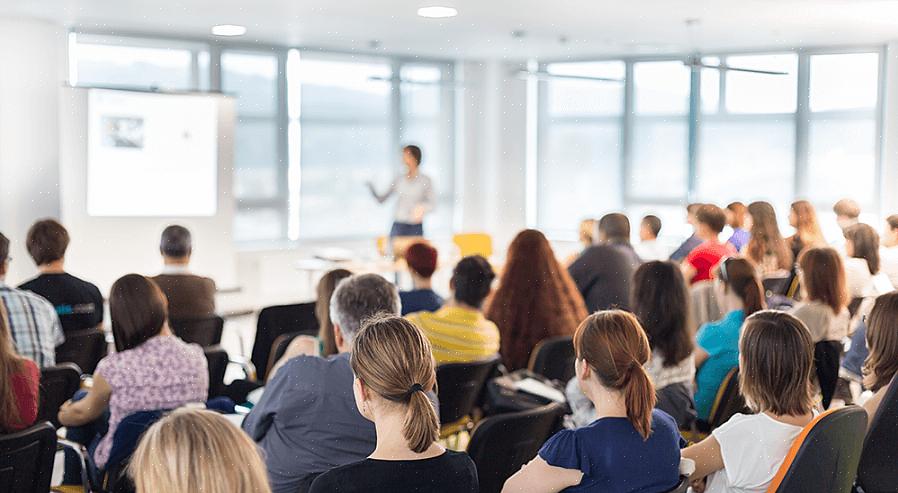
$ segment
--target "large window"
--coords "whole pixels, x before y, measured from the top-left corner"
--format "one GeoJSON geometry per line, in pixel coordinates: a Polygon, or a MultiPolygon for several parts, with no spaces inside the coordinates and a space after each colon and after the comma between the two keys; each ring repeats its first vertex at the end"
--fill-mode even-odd
{"type": "Polygon", "coordinates": [[[417,144],[424,150],[423,172],[433,177],[438,193],[438,207],[425,224],[427,235],[443,235],[451,232],[454,203],[454,77],[451,63],[417,59],[373,58],[282,48],[261,48],[250,45],[130,38],[72,33],[70,40],[70,78],[74,85],[158,90],[162,91],[219,90],[236,98],[237,119],[234,142],[234,194],[237,209],[233,231],[238,241],[330,239],[379,235],[389,230],[395,198],[379,207],[367,191],[367,181],[383,192],[402,171],[401,145],[417,144]],[[339,213],[341,221],[332,220],[339,213]]]}
{"type": "Polygon", "coordinates": [[[682,205],[689,201],[709,201],[723,205],[734,200],[767,200],[784,209],[795,198],[808,198],[825,211],[840,197],[855,197],[867,211],[878,208],[881,57],[879,50],[832,52],[803,50],[777,53],[705,56],[702,61],[708,68],[689,67],[680,60],[635,60],[545,64],[545,69],[554,74],[609,76],[592,67],[618,67],[613,75],[627,80],[620,84],[550,78],[540,86],[537,226],[557,235],[573,237],[579,219],[615,209],[625,209],[636,215],[653,212],[681,223],[682,205]],[[596,183],[615,183],[625,194],[597,188],[596,183]],[[622,141],[622,153],[611,146],[622,141]],[[569,164],[565,174],[553,172],[569,164]],[[580,189],[582,183],[593,185],[588,191],[580,189]],[[840,171],[851,168],[850,177],[840,171]]]}

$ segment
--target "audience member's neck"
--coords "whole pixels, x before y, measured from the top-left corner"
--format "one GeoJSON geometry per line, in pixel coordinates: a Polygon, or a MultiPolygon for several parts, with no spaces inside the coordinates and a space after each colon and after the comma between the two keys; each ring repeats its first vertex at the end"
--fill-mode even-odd
{"type": "Polygon", "coordinates": [[[609,417],[627,417],[627,410],[624,397],[621,392],[612,391],[604,388],[590,379],[587,383],[587,396],[594,405],[597,419],[609,417]]]}
{"type": "Polygon", "coordinates": [[[377,439],[375,449],[369,457],[373,459],[388,460],[413,460],[437,456],[442,453],[441,447],[433,443],[428,449],[421,453],[417,453],[410,449],[403,433],[406,417],[406,409],[397,405],[395,410],[383,411],[377,414],[374,418],[377,439]]]}
{"type": "Polygon", "coordinates": [[[189,264],[190,258],[189,256],[179,257],[175,257],[163,256],[164,265],[171,266],[186,266],[189,264]]]}
{"type": "Polygon", "coordinates": [[[718,243],[720,242],[719,238],[719,234],[711,231],[701,231],[696,234],[702,241],[714,243],[718,243]]]}
{"type": "Polygon", "coordinates": [[[471,311],[480,312],[481,308],[473,306],[453,298],[448,304],[449,306],[460,308],[471,311]]]}
{"type": "Polygon", "coordinates": [[[729,313],[733,311],[740,310],[744,310],[745,306],[743,300],[737,296],[731,293],[725,295],[723,302],[725,310],[725,313],[729,313]]]}
{"type": "Polygon", "coordinates": [[[42,274],[59,274],[64,273],[64,259],[59,259],[54,261],[43,264],[38,266],[38,271],[42,274]]]}
{"type": "Polygon", "coordinates": [[[641,239],[642,243],[652,243],[657,241],[657,237],[646,237],[641,239]]]}
{"type": "Polygon", "coordinates": [[[432,279],[422,277],[414,273],[412,273],[413,288],[416,290],[432,290],[432,279]]]}
{"type": "Polygon", "coordinates": [[[886,238],[883,242],[883,246],[889,248],[890,248],[898,246],[898,238],[886,238]]]}
{"type": "Polygon", "coordinates": [[[630,241],[629,238],[623,237],[609,237],[605,239],[604,243],[609,244],[620,244],[629,245],[630,241]]]}

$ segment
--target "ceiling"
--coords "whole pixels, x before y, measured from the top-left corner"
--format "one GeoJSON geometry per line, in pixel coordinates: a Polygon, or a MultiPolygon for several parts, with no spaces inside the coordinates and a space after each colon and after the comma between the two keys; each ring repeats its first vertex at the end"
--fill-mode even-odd
{"type": "Polygon", "coordinates": [[[447,58],[565,59],[591,56],[725,51],[766,48],[875,44],[898,38],[898,0],[473,0],[0,0],[0,15],[41,18],[86,31],[136,32],[206,38],[212,25],[226,23],[246,25],[248,31],[241,41],[347,50],[370,51],[372,41],[378,41],[378,52],[447,58]],[[426,19],[416,16],[418,6],[443,5],[457,7],[459,16],[449,19],[426,19]],[[686,19],[699,19],[692,28],[686,26],[686,19]],[[520,31],[521,37],[512,36],[513,31],[520,31]]]}

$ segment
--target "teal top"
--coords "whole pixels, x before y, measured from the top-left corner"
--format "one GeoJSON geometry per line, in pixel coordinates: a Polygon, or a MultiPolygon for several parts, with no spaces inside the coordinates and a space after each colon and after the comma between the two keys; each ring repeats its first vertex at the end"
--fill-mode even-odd
{"type": "Polygon", "coordinates": [[[704,324],[697,333],[697,343],[709,356],[702,366],[698,370],[696,376],[696,385],[695,404],[699,419],[708,420],[718,389],[729,371],[738,366],[739,351],[738,347],[741,328],[745,318],[743,310],[730,311],[721,320],[704,324]]]}

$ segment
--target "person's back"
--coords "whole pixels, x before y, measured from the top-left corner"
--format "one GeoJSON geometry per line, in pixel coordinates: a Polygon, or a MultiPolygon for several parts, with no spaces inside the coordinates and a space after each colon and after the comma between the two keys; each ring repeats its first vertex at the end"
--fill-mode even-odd
{"type": "Polygon", "coordinates": [[[151,279],[160,287],[168,300],[169,314],[172,320],[194,319],[210,317],[215,314],[215,298],[216,286],[212,279],[192,274],[188,267],[192,252],[192,238],[190,232],[182,226],[174,225],[166,227],[162,234],[160,242],[160,252],[163,258],[164,266],[162,273],[151,279]]]}
{"type": "Polygon", "coordinates": [[[316,481],[310,493],[348,493],[377,491],[383,492],[426,493],[474,493],[478,491],[477,483],[469,480],[477,475],[476,469],[468,456],[463,453],[448,450],[441,455],[429,459],[407,460],[393,460],[369,459],[333,469],[316,481]]]}
{"type": "Polygon", "coordinates": [[[582,296],[590,313],[595,311],[613,308],[627,308],[629,304],[629,295],[632,276],[640,264],[640,260],[629,244],[617,243],[595,245],[584,251],[578,259],[568,268],[569,272],[582,296]]]}

